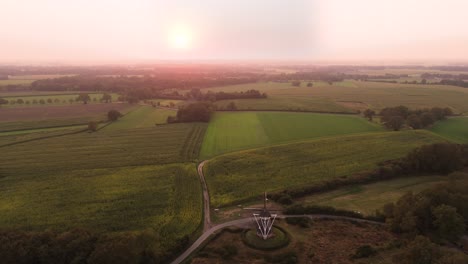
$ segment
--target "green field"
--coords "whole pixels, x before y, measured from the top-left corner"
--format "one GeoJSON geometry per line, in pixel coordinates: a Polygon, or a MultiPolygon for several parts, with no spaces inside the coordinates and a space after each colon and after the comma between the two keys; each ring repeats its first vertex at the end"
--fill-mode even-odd
{"type": "Polygon", "coordinates": [[[304,139],[347,134],[369,132],[383,130],[380,127],[362,118],[354,116],[325,114],[301,113],[275,112],[218,112],[213,117],[208,127],[203,144],[201,152],[201,158],[206,158],[232,151],[304,139]]]}
{"type": "Polygon", "coordinates": [[[159,124],[165,124],[168,116],[176,116],[176,110],[162,109],[156,108],[149,106],[140,106],[140,107],[132,111],[117,121],[104,128],[103,131],[126,129],[138,128],[153,127],[159,124]]]}
{"type": "Polygon", "coordinates": [[[62,135],[66,133],[71,133],[75,132],[82,131],[87,128],[87,126],[79,125],[77,126],[72,126],[62,127],[37,129],[27,130],[23,130],[8,132],[0,132],[0,147],[11,143],[27,141],[34,139],[37,139],[46,137],[62,135]]]}
{"type": "Polygon", "coordinates": [[[3,152],[9,154],[0,156],[0,167],[3,175],[15,175],[45,173],[57,170],[93,169],[102,168],[108,168],[126,166],[135,166],[159,164],[176,163],[195,160],[198,156],[198,152],[206,125],[194,123],[192,124],[175,124],[151,128],[144,128],[128,130],[107,131],[101,131],[94,133],[84,133],[63,137],[40,140],[18,145],[2,148],[3,152]]]}
{"type": "Polygon", "coordinates": [[[363,185],[350,186],[333,191],[310,196],[300,200],[301,203],[317,205],[331,206],[336,208],[361,212],[362,213],[368,215],[374,214],[376,210],[381,209],[385,204],[396,201],[407,192],[411,191],[416,193],[429,188],[436,184],[444,182],[447,177],[439,176],[420,176],[414,177],[402,178],[363,185]]]}
{"type": "Polygon", "coordinates": [[[457,117],[453,118],[449,118],[449,119],[437,122],[430,130],[435,133],[447,138],[458,143],[468,143],[468,117],[457,117]]]}
{"type": "MultiPolygon", "coordinates": [[[[100,232],[150,232],[155,235],[150,244],[158,248],[155,252],[170,251],[177,241],[198,231],[202,217],[201,187],[198,178],[195,164],[207,124],[191,123],[189,124],[175,124],[146,128],[138,128],[104,131],[92,133],[84,132],[72,135],[36,140],[11,146],[0,147],[3,153],[9,154],[0,156],[0,225],[5,229],[28,231],[65,231],[77,228],[83,228],[100,232]]],[[[5,139],[10,140],[28,139],[52,135],[58,131],[44,132],[0,137],[0,142],[5,139]]]]}
{"type": "Polygon", "coordinates": [[[386,132],[344,136],[306,141],[302,142],[228,154],[214,158],[206,166],[205,173],[211,197],[211,202],[214,207],[228,205],[255,197],[265,191],[274,191],[283,189],[300,187],[339,177],[349,176],[355,173],[376,168],[378,162],[402,157],[411,150],[421,145],[444,141],[443,139],[427,131],[405,131],[403,132],[386,132]]]}
{"type": "Polygon", "coordinates": [[[294,110],[332,112],[351,112],[368,108],[379,110],[385,107],[404,105],[411,108],[440,107],[452,107],[456,113],[468,113],[468,89],[454,86],[429,85],[400,84],[356,81],[347,81],[330,84],[323,82],[314,82],[314,87],[305,87],[305,81],[301,87],[294,87],[289,83],[267,83],[263,82],[206,89],[203,90],[234,92],[245,91],[251,89],[255,89],[268,94],[268,98],[259,100],[246,99],[242,100],[228,100],[215,102],[220,107],[225,107],[230,101],[234,101],[239,109],[246,110],[294,110]]]}
{"type": "Polygon", "coordinates": [[[10,79],[6,80],[0,80],[0,89],[1,87],[1,86],[14,85],[28,85],[35,81],[34,80],[28,79],[10,79]]]}

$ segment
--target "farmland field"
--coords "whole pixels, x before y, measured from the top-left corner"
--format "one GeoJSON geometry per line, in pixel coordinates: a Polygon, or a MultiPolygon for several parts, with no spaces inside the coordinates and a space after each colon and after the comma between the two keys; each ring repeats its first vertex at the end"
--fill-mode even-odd
{"type": "Polygon", "coordinates": [[[313,87],[294,87],[289,83],[267,83],[263,82],[206,89],[207,90],[233,92],[245,91],[251,89],[255,89],[268,94],[268,98],[260,100],[245,99],[241,100],[228,100],[215,102],[220,107],[224,107],[231,101],[235,101],[239,110],[292,110],[334,112],[351,112],[368,108],[379,110],[385,107],[404,105],[411,108],[440,107],[452,107],[456,113],[468,113],[468,89],[454,86],[382,83],[376,82],[347,81],[331,84],[320,82],[315,82],[313,87]],[[354,103],[351,107],[349,102],[354,103]]]}
{"type": "Polygon", "coordinates": [[[367,215],[374,214],[376,210],[381,209],[385,204],[396,201],[407,192],[411,191],[417,193],[423,190],[431,187],[439,183],[446,181],[447,177],[439,176],[419,176],[415,177],[401,178],[385,181],[370,184],[351,186],[328,192],[321,194],[313,195],[301,200],[301,202],[307,204],[331,206],[336,208],[357,211],[367,215]]]}
{"type": "Polygon", "coordinates": [[[352,175],[352,174],[376,168],[378,162],[402,157],[411,150],[421,145],[444,141],[441,137],[426,131],[406,131],[402,132],[393,132],[371,133],[359,135],[352,135],[313,140],[228,154],[214,158],[205,166],[207,183],[211,193],[211,202],[215,207],[231,204],[240,201],[250,199],[265,191],[272,191],[306,186],[325,180],[352,175]]]}
{"type": "Polygon", "coordinates": [[[70,133],[75,132],[82,131],[88,127],[83,125],[79,125],[77,126],[56,127],[50,128],[43,128],[28,130],[23,130],[7,132],[0,132],[0,146],[11,143],[18,142],[28,141],[33,139],[37,139],[46,137],[62,135],[66,133],[70,133]]]}
{"type": "Polygon", "coordinates": [[[0,131],[11,131],[27,129],[68,126],[73,125],[86,124],[91,121],[107,120],[107,111],[114,109],[124,113],[128,112],[135,108],[133,105],[112,103],[113,104],[89,104],[85,105],[81,104],[68,105],[64,106],[44,106],[39,109],[31,107],[17,108],[4,108],[0,109],[0,131]]]}
{"type": "Polygon", "coordinates": [[[2,151],[9,154],[0,156],[0,172],[5,176],[30,174],[34,175],[38,173],[60,170],[90,169],[160,164],[175,163],[194,160],[198,157],[198,153],[206,124],[192,123],[194,124],[176,124],[163,126],[155,128],[143,128],[130,130],[102,131],[95,133],[83,133],[62,137],[39,140],[13,146],[2,147],[2,151]]]}
{"type": "Polygon", "coordinates": [[[382,128],[361,118],[354,116],[323,114],[301,113],[273,112],[222,112],[215,114],[210,123],[207,130],[201,152],[201,157],[205,158],[232,151],[290,141],[328,136],[378,131],[382,131],[382,128]]]}
{"type": "Polygon", "coordinates": [[[148,106],[140,106],[139,108],[134,110],[115,122],[110,125],[105,127],[102,131],[125,129],[151,127],[160,124],[165,124],[168,116],[176,116],[176,110],[162,109],[156,108],[148,106]]]}
{"type": "Polygon", "coordinates": [[[468,143],[468,117],[457,117],[453,118],[449,118],[449,119],[437,122],[430,130],[435,133],[447,138],[458,143],[468,143]]]}

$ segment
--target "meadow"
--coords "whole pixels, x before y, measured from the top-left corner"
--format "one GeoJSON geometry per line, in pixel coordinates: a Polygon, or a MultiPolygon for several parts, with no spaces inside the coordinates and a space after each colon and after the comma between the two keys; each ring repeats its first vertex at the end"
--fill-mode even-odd
{"type": "Polygon", "coordinates": [[[115,130],[136,128],[155,127],[156,125],[165,124],[167,123],[167,117],[176,115],[177,111],[168,109],[155,108],[150,106],[141,106],[136,109],[132,111],[117,121],[103,128],[103,131],[115,130]]]}
{"type": "Polygon", "coordinates": [[[430,132],[424,131],[404,131],[400,132],[387,132],[350,135],[305,141],[301,142],[232,153],[216,157],[209,161],[205,167],[206,178],[211,197],[211,202],[214,207],[229,205],[254,198],[264,191],[276,191],[288,188],[302,187],[339,177],[346,177],[359,172],[375,169],[379,162],[399,158],[418,146],[445,141],[444,139],[430,132]]]}
{"type": "Polygon", "coordinates": [[[401,84],[347,80],[347,81],[330,84],[323,82],[314,82],[314,87],[305,87],[306,81],[299,87],[295,87],[288,83],[269,83],[263,82],[206,89],[205,90],[233,92],[255,89],[268,94],[268,99],[256,100],[247,99],[241,100],[229,100],[215,102],[220,107],[225,108],[230,101],[234,101],[239,109],[244,110],[291,110],[329,112],[354,112],[368,108],[379,110],[385,107],[404,105],[411,108],[442,107],[450,107],[457,113],[468,113],[468,89],[459,87],[438,85],[401,84]]]}
{"type": "Polygon", "coordinates": [[[307,113],[269,112],[217,112],[213,116],[206,133],[201,152],[201,158],[207,158],[224,153],[244,149],[275,144],[285,142],[320,137],[379,131],[383,131],[381,127],[357,116],[307,113]]]}
{"type": "Polygon", "coordinates": [[[468,143],[468,117],[456,117],[452,118],[437,122],[430,130],[433,132],[453,141],[459,143],[468,143]]]}
{"type": "Polygon", "coordinates": [[[399,198],[409,191],[417,193],[447,180],[447,177],[441,176],[418,176],[416,177],[411,177],[399,178],[370,184],[349,186],[333,191],[310,196],[299,200],[303,204],[330,206],[340,209],[355,211],[368,215],[373,215],[377,210],[381,210],[385,204],[392,202],[396,202],[399,198]]]}

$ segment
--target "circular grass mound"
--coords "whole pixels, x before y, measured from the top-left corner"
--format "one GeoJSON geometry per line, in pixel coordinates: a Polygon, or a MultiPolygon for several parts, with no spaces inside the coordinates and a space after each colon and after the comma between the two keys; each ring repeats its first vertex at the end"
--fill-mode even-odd
{"type": "Polygon", "coordinates": [[[277,249],[282,248],[288,245],[290,241],[289,236],[284,229],[274,226],[272,232],[273,236],[265,240],[258,236],[255,229],[250,229],[243,232],[242,237],[243,242],[248,246],[255,249],[264,250],[273,250],[277,249]]]}

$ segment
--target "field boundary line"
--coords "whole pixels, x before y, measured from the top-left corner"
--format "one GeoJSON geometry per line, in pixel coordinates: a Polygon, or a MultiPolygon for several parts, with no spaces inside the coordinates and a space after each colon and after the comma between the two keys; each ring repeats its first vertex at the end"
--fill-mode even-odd
{"type": "Polygon", "coordinates": [[[41,137],[15,142],[9,143],[2,145],[0,145],[0,148],[5,147],[21,144],[39,140],[47,139],[52,138],[65,136],[77,134],[88,131],[88,128],[84,129],[82,129],[82,130],[65,133],[63,134],[53,135],[41,137]]]}

